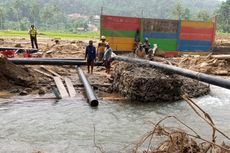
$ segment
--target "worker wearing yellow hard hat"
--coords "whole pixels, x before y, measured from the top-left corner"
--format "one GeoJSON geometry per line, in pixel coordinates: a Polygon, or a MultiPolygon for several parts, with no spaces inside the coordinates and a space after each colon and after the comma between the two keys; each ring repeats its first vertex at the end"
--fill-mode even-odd
{"type": "Polygon", "coordinates": [[[103,58],[106,47],[107,42],[106,41],[106,37],[105,36],[101,36],[101,39],[99,43],[98,42],[97,51],[98,60],[101,61],[103,60],[103,58]]]}

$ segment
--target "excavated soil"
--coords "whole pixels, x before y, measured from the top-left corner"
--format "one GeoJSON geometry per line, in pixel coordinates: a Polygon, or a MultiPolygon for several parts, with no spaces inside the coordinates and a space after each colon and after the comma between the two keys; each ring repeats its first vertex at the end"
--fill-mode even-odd
{"type": "Polygon", "coordinates": [[[230,74],[230,59],[218,59],[206,57],[184,57],[182,58],[178,58],[170,59],[172,62],[173,60],[175,64],[176,62],[176,66],[180,67],[185,68],[199,72],[205,73],[207,74],[220,75],[229,76],[230,74]]]}
{"type": "Polygon", "coordinates": [[[181,95],[187,94],[191,97],[196,97],[208,94],[210,90],[208,86],[197,81],[162,71],[157,69],[151,68],[144,68],[137,65],[133,65],[121,62],[121,63],[117,64],[112,75],[114,81],[112,86],[113,90],[120,93],[124,96],[131,100],[145,102],[169,102],[176,101],[181,99],[181,95]]]}
{"type": "MultiPolygon", "coordinates": [[[[44,72],[50,74],[50,73],[43,69],[41,65],[22,66],[18,66],[4,59],[5,65],[0,65],[13,72],[15,77],[17,76],[19,77],[23,74],[21,78],[28,78],[24,75],[32,75],[35,82],[31,88],[30,84],[30,80],[22,80],[29,82],[24,82],[20,84],[20,81],[12,82],[11,72],[2,69],[2,73],[0,73],[0,80],[1,78],[0,87],[0,91],[6,90],[13,93],[25,95],[30,93],[34,90],[34,93],[43,93],[41,94],[52,92],[51,86],[55,84],[54,83],[53,79],[46,76],[35,71],[36,69],[44,72]],[[2,75],[3,71],[5,74],[9,73],[8,75],[2,75]],[[12,89],[6,88],[11,87],[12,89]]],[[[44,38],[38,38],[38,46],[42,57],[53,58],[75,58],[84,59],[85,53],[85,47],[88,43],[88,40],[83,41],[67,40],[56,39],[44,38]]],[[[95,67],[93,75],[87,73],[86,67],[82,67],[88,77],[90,82],[95,89],[99,89],[102,91],[108,91],[107,87],[110,85],[109,76],[105,72],[105,67],[95,67]]],[[[53,71],[57,73],[63,77],[70,77],[76,89],[82,90],[84,85],[79,81],[77,73],[75,66],[44,66],[45,68],[53,71]]],[[[14,47],[18,45],[24,48],[31,48],[29,41],[29,39],[23,38],[15,38],[8,37],[0,39],[0,47],[14,47]]],[[[17,54],[14,58],[19,58],[23,57],[23,54],[17,54]]]]}
{"type": "Polygon", "coordinates": [[[0,57],[0,80],[1,78],[0,85],[0,90],[4,90],[9,89],[7,90],[11,89],[11,87],[15,86],[19,86],[31,88],[35,87],[37,83],[37,79],[36,78],[27,67],[21,66],[17,66],[8,61],[6,58],[2,57],[0,57]]]}
{"type": "MultiPolygon", "coordinates": [[[[185,91],[192,97],[205,94],[209,91],[203,85],[196,81],[175,75],[167,74],[164,72],[150,68],[145,68],[141,67],[135,68],[135,66],[119,65],[119,68],[114,62],[112,67],[116,67],[114,78],[114,82],[112,88],[106,88],[111,84],[111,80],[108,75],[104,73],[105,69],[104,67],[95,67],[93,75],[89,75],[89,80],[94,85],[96,89],[98,88],[104,91],[111,91],[109,90],[119,91],[123,95],[129,95],[133,99],[142,101],[149,101],[152,97],[156,97],[156,101],[178,100],[181,93],[185,91]],[[137,88],[144,83],[148,85],[137,88]],[[98,85],[104,86],[102,88],[98,85]],[[200,90],[205,89],[204,92],[200,90]],[[131,77],[134,75],[135,73],[135,77],[131,77]],[[165,93],[163,94],[157,94],[159,93],[165,93]],[[139,95],[139,90],[141,91],[139,95]]],[[[57,38],[42,38],[38,38],[39,49],[42,57],[61,58],[84,58],[85,50],[88,40],[81,41],[77,40],[64,40],[57,38]]],[[[222,60],[210,58],[196,57],[181,57],[177,58],[170,58],[166,60],[162,58],[164,63],[170,64],[171,63],[179,67],[190,69],[192,70],[209,74],[222,75],[230,75],[230,62],[227,60],[222,60]]],[[[51,92],[51,86],[53,83],[52,79],[33,70],[35,69],[44,70],[39,66],[25,66],[24,69],[30,70],[35,77],[37,82],[36,89],[44,88],[46,92],[51,92]]],[[[45,66],[46,68],[54,71],[62,76],[67,76],[71,78],[76,87],[81,85],[78,78],[76,75],[76,69],[72,66],[45,66]]],[[[9,47],[20,46],[24,48],[30,48],[30,42],[28,38],[15,37],[15,38],[10,37],[0,38],[0,46],[9,47]]],[[[18,86],[19,85],[11,82],[9,78],[0,76],[1,82],[1,89],[4,89],[9,86],[15,87],[14,85],[18,86]]],[[[222,41],[228,42],[229,38],[221,37],[217,40],[217,44],[222,41]]],[[[82,67],[86,73],[87,72],[86,67],[82,67]]],[[[24,56],[20,54],[15,57],[21,57],[24,56]]],[[[95,45],[98,40],[94,40],[94,45],[95,45]]]]}

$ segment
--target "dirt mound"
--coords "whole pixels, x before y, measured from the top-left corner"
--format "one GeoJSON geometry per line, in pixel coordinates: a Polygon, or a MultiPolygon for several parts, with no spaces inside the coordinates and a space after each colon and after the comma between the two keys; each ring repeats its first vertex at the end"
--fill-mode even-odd
{"type": "Polygon", "coordinates": [[[230,54],[230,37],[227,35],[218,35],[215,42],[215,47],[213,49],[213,53],[218,54],[224,54],[222,53],[226,54],[230,54]]]}
{"type": "Polygon", "coordinates": [[[184,68],[188,68],[188,69],[204,73],[208,74],[221,75],[230,75],[230,60],[219,59],[211,58],[205,58],[197,57],[199,58],[190,57],[186,57],[182,59],[181,59],[178,61],[179,65],[177,66],[184,68]]]}
{"type": "Polygon", "coordinates": [[[121,63],[117,64],[113,73],[112,76],[114,78],[113,87],[113,91],[120,92],[124,96],[132,100],[144,102],[164,102],[168,101],[170,102],[180,100],[181,98],[180,96],[186,93],[191,97],[195,97],[210,93],[209,92],[209,87],[197,81],[169,73],[157,69],[142,67],[121,62],[121,63]]]}
{"type": "Polygon", "coordinates": [[[67,54],[69,56],[67,57],[83,58],[84,58],[85,54],[85,48],[86,44],[83,42],[78,42],[74,43],[68,42],[69,43],[61,44],[55,44],[51,46],[46,48],[45,50],[46,50],[52,53],[51,56],[53,57],[57,57],[62,58],[66,57],[67,54]]]}
{"type": "Polygon", "coordinates": [[[0,75],[0,90],[9,89],[14,86],[31,87],[35,85],[36,84],[36,80],[35,78],[29,71],[26,67],[18,66],[10,62],[5,58],[0,57],[0,70],[1,68],[0,75]]]}

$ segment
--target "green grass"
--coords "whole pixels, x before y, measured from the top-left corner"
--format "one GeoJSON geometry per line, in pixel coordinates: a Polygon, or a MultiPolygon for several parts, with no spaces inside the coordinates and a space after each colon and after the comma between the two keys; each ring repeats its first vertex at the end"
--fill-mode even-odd
{"type": "Polygon", "coordinates": [[[217,35],[219,36],[223,35],[221,36],[230,36],[230,33],[217,32],[217,35]]]}
{"type": "MultiPolygon", "coordinates": [[[[41,37],[56,38],[74,39],[80,38],[83,39],[95,38],[99,38],[99,32],[80,32],[74,33],[58,32],[40,32],[39,30],[39,35],[37,36],[41,37]]],[[[5,30],[0,30],[0,36],[19,36],[24,37],[28,36],[28,31],[21,31],[5,30]]]]}

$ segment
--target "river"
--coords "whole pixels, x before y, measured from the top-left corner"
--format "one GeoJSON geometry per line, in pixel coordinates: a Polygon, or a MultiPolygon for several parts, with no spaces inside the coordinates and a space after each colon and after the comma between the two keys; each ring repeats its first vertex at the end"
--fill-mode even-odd
{"type": "MultiPolygon", "coordinates": [[[[69,99],[57,101],[53,99],[40,99],[37,97],[27,96],[25,97],[12,97],[8,99],[0,99],[0,153],[30,153],[38,151],[46,153],[90,153],[98,151],[94,144],[94,139],[106,152],[124,152],[123,148],[130,144],[136,143],[145,133],[154,127],[148,122],[150,121],[155,123],[164,117],[170,115],[175,115],[203,136],[210,139],[212,131],[192,110],[186,102],[182,101],[170,103],[148,104],[136,104],[124,102],[100,101],[98,108],[91,108],[81,96],[75,99],[69,99]]],[[[230,91],[219,87],[211,86],[211,94],[200,98],[194,99],[200,107],[209,113],[218,127],[230,137],[230,91]]],[[[178,125],[175,120],[169,120],[165,126],[182,127],[182,125],[178,125]]]]}

